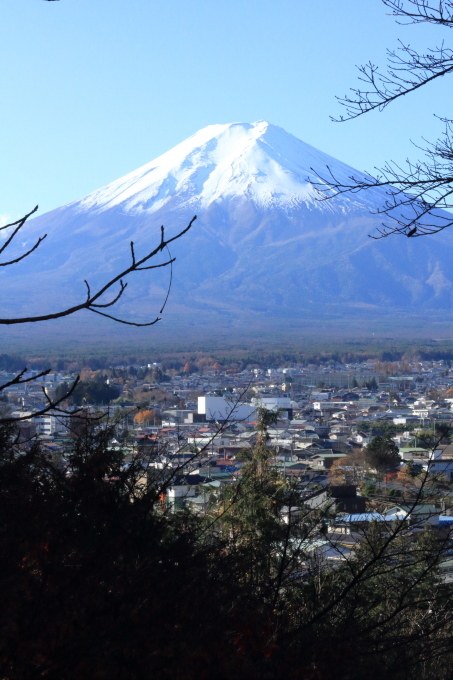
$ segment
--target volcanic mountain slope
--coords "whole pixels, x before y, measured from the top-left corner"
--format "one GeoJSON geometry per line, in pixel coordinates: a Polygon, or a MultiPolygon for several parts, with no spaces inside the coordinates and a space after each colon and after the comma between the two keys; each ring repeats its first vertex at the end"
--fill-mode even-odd
{"type": "MultiPolygon", "coordinates": [[[[49,311],[80,301],[85,294],[84,278],[94,286],[107,280],[130,262],[129,241],[134,240],[138,257],[159,243],[161,223],[171,235],[182,229],[195,213],[199,216],[190,232],[172,245],[171,252],[177,259],[168,311],[174,314],[190,314],[194,323],[203,315],[215,313],[244,320],[302,318],[306,315],[357,315],[363,310],[409,312],[416,310],[451,310],[453,299],[453,279],[450,265],[453,253],[453,237],[448,233],[422,239],[392,238],[377,241],[369,238],[382,219],[370,213],[383,205],[385,194],[378,190],[321,201],[311,182],[316,180],[312,168],[324,173],[327,165],[339,179],[362,174],[319,151],[276,126],[263,121],[252,124],[239,123],[209,126],[143,167],[82,198],[28,222],[16,252],[31,245],[38,235],[49,234],[37,252],[20,264],[0,270],[3,292],[1,315],[49,311]]],[[[117,311],[133,321],[146,320],[160,308],[168,283],[169,271],[135,274],[117,311]]]]}

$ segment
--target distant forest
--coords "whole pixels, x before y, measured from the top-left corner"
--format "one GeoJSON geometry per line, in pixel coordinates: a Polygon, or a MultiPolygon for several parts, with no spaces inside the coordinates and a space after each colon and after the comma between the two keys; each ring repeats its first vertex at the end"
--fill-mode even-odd
{"type": "Polygon", "coordinates": [[[18,355],[5,353],[0,355],[0,370],[11,372],[20,370],[26,366],[31,369],[41,370],[50,366],[53,370],[79,372],[85,368],[95,371],[115,366],[139,366],[158,361],[163,371],[173,370],[180,371],[189,364],[195,372],[199,366],[212,367],[215,363],[219,369],[239,371],[249,368],[283,367],[292,365],[313,366],[337,365],[375,360],[379,362],[445,361],[448,367],[453,360],[453,343],[431,343],[417,344],[405,341],[389,343],[384,341],[380,346],[376,341],[370,342],[364,341],[339,341],[336,349],[331,341],[324,347],[322,342],[317,343],[316,352],[311,342],[301,348],[265,349],[220,348],[195,352],[185,351],[166,352],[154,349],[141,349],[135,353],[123,353],[119,350],[98,354],[90,353],[67,357],[63,356],[59,353],[38,356],[31,354],[18,355]]]}

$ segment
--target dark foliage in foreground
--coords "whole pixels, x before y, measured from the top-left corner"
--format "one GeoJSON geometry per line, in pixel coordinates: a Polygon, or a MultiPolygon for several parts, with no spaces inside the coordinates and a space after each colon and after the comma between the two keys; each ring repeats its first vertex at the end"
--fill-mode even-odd
{"type": "Polygon", "coordinates": [[[351,678],[432,678],[438,680],[450,677],[452,633],[450,588],[438,582],[436,567],[441,552],[428,534],[415,545],[407,541],[397,526],[389,538],[373,527],[356,556],[333,570],[313,562],[303,576],[296,570],[302,556],[307,564],[306,544],[319,535],[321,517],[312,511],[286,526],[278,521],[279,512],[295,490],[278,479],[269,466],[265,427],[260,432],[255,450],[246,456],[241,481],[228,488],[203,519],[183,510],[167,515],[160,500],[165,484],[145,484],[143,476],[143,460],[138,457],[126,468],[122,454],[108,449],[109,429],[102,428],[74,442],[67,469],[49,460],[36,443],[24,454],[16,450],[12,425],[0,430],[0,674],[4,680],[106,678],[110,680],[158,678],[351,678]]]}
{"type": "MultiPolygon", "coordinates": [[[[136,497],[129,485],[138,475],[132,467],[126,475],[121,470],[121,457],[108,453],[104,432],[77,443],[70,460],[71,476],[65,475],[34,446],[27,454],[10,460],[10,441],[3,429],[0,472],[1,554],[1,677],[6,678],[138,678],[190,676],[205,668],[206,678],[220,660],[212,658],[221,650],[225,652],[232,643],[225,631],[225,617],[234,615],[231,605],[237,595],[233,576],[207,567],[215,556],[209,548],[195,550],[195,526],[188,516],[175,521],[152,511],[157,498],[152,494],[136,497]]],[[[228,570],[228,560],[221,560],[218,566],[228,570]]]]}

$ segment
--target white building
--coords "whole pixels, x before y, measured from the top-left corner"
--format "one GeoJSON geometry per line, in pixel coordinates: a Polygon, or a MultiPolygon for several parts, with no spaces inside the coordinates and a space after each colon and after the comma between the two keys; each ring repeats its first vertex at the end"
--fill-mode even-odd
{"type": "Polygon", "coordinates": [[[200,447],[208,447],[212,445],[213,447],[224,446],[228,445],[230,442],[230,438],[214,433],[210,434],[198,433],[193,433],[187,437],[188,444],[193,444],[200,447]]]}
{"type": "Polygon", "coordinates": [[[253,420],[255,412],[255,408],[247,404],[237,402],[236,400],[228,401],[223,397],[207,395],[198,398],[198,414],[202,414],[206,416],[207,421],[217,420],[218,421],[224,421],[228,419],[230,421],[253,420]]]}
{"type": "Polygon", "coordinates": [[[257,396],[252,399],[252,403],[254,407],[259,407],[274,411],[280,409],[286,411],[292,409],[292,403],[290,397],[283,397],[271,396],[267,397],[261,396],[257,396]]]}
{"type": "Polygon", "coordinates": [[[37,433],[49,436],[56,434],[58,432],[64,432],[67,428],[64,422],[67,419],[62,419],[61,416],[57,416],[49,413],[43,415],[31,418],[32,422],[36,425],[37,433]]]}
{"type": "Polygon", "coordinates": [[[34,424],[36,428],[36,433],[49,436],[56,434],[58,432],[62,432],[66,431],[67,427],[65,423],[66,419],[60,418],[62,417],[51,413],[47,413],[39,416],[33,416],[33,412],[29,411],[21,411],[17,410],[12,412],[12,417],[19,418],[26,418],[30,420],[30,422],[34,424]]]}

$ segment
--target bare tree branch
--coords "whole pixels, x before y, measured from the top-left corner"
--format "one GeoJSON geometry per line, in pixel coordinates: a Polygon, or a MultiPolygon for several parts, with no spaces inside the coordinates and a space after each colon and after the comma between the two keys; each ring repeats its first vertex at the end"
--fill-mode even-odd
{"type": "MultiPolygon", "coordinates": [[[[45,321],[65,317],[84,309],[107,317],[117,322],[138,327],[151,326],[159,321],[161,317],[156,317],[153,321],[145,323],[137,323],[125,320],[100,312],[97,308],[103,308],[112,306],[120,299],[127,285],[122,280],[128,275],[137,271],[170,266],[171,274],[168,292],[172,283],[172,265],[175,259],[170,257],[170,261],[157,265],[142,267],[164,249],[168,249],[168,245],[188,232],[196,219],[195,215],[186,227],[175,236],[169,239],[165,239],[164,226],[161,227],[161,241],[157,247],[140,259],[136,261],[133,243],[131,243],[131,250],[132,260],[131,265],[110,280],[95,293],[91,293],[89,283],[85,281],[87,289],[87,297],[85,301],[79,304],[58,312],[36,316],[23,317],[6,319],[0,319],[0,325],[11,325],[25,323],[45,321]],[[120,291],[110,303],[98,303],[97,301],[118,282],[120,283],[120,291]]],[[[169,291],[164,302],[161,314],[168,299],[169,291]]],[[[29,214],[20,221],[22,226],[29,214]]]]}
{"type": "MultiPolygon", "coordinates": [[[[70,412],[66,410],[58,408],[60,404],[71,396],[80,381],[80,376],[77,377],[67,393],[56,401],[50,400],[43,387],[43,391],[48,403],[46,407],[30,414],[24,416],[5,418],[0,419],[0,424],[14,423],[26,420],[30,420],[33,418],[45,415],[51,411],[55,411],[66,416],[73,416],[77,411],[70,412]]],[[[36,380],[38,376],[35,377],[23,382],[29,382],[32,380],[36,380]]],[[[43,373],[46,374],[50,372],[50,369],[43,373]]]]}
{"type": "Polygon", "coordinates": [[[420,54],[411,47],[400,42],[400,47],[396,50],[387,50],[388,66],[386,73],[381,73],[378,66],[370,62],[358,67],[360,81],[366,83],[367,89],[351,88],[352,95],[346,95],[342,98],[336,98],[346,110],[346,115],[331,119],[337,123],[356,118],[375,109],[382,110],[394,101],[415,91],[421,87],[453,71],[453,50],[445,48],[443,44],[439,47],[429,49],[426,54],[420,54]]]}
{"type": "MultiPolygon", "coordinates": [[[[381,238],[396,234],[415,237],[436,233],[453,225],[453,218],[443,211],[453,209],[453,137],[452,120],[444,117],[445,131],[436,142],[425,141],[426,146],[415,145],[425,155],[424,159],[414,162],[407,159],[403,167],[395,162],[388,162],[383,167],[359,177],[351,176],[346,180],[338,180],[327,167],[327,173],[316,172],[319,181],[315,186],[320,192],[320,200],[327,200],[344,193],[356,193],[373,189],[385,189],[383,205],[373,212],[387,217],[390,221],[382,224],[373,238],[381,238]]],[[[400,41],[397,50],[387,50],[387,69],[383,72],[372,62],[359,66],[359,81],[365,83],[365,87],[351,88],[351,94],[337,99],[347,112],[332,120],[342,122],[353,119],[375,110],[381,111],[396,100],[412,93],[433,81],[453,72],[453,50],[442,43],[422,53],[400,41]]],[[[426,23],[453,28],[453,0],[382,0],[383,4],[391,10],[391,15],[398,19],[397,23],[410,24],[426,23]]]]}
{"type": "MultiPolygon", "coordinates": [[[[0,248],[0,255],[9,246],[17,234],[22,228],[29,217],[37,211],[38,207],[37,205],[31,212],[15,222],[2,226],[0,230],[1,231],[11,227],[15,227],[10,236],[6,240],[0,248]]],[[[34,246],[21,256],[6,262],[0,262],[0,267],[11,265],[19,262],[35,251],[47,236],[47,234],[38,238],[38,239],[34,246]]]]}
{"type": "Polygon", "coordinates": [[[28,368],[24,368],[14,379],[0,386],[0,392],[11,386],[35,381],[41,377],[49,374],[51,370],[50,368],[40,373],[35,376],[29,377],[31,378],[22,379],[23,375],[27,372],[28,368]]]}
{"type": "Polygon", "coordinates": [[[450,28],[453,27],[453,2],[450,0],[440,0],[434,4],[426,0],[383,0],[383,3],[392,10],[392,16],[401,17],[407,21],[397,23],[412,23],[416,24],[421,23],[431,23],[445,26],[450,28]]]}

